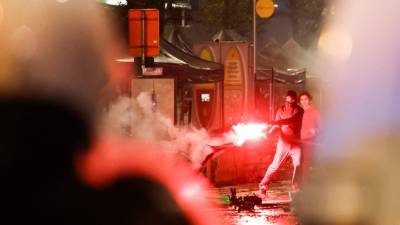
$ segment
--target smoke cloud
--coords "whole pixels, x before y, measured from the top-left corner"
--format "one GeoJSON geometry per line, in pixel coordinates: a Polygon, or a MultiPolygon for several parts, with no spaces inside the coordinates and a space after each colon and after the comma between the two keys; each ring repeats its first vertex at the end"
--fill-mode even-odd
{"type": "Polygon", "coordinates": [[[121,96],[110,106],[109,110],[104,113],[102,120],[102,129],[108,133],[126,136],[133,139],[150,142],[161,146],[160,153],[172,156],[177,160],[186,162],[191,164],[194,169],[200,169],[202,160],[213,151],[208,145],[220,145],[228,142],[232,142],[234,137],[232,133],[227,133],[218,138],[211,137],[205,129],[197,129],[190,126],[180,127],[176,127],[171,120],[157,111],[155,112],[152,111],[151,93],[147,92],[142,92],[135,98],[131,98],[127,96],[121,96]]]}

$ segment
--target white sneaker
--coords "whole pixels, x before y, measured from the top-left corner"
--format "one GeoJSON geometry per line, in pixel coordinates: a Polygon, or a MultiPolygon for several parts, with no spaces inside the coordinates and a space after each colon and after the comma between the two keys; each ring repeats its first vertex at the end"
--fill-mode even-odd
{"type": "Polygon", "coordinates": [[[260,185],[259,190],[259,196],[260,198],[264,198],[268,196],[267,195],[268,185],[260,185]]]}

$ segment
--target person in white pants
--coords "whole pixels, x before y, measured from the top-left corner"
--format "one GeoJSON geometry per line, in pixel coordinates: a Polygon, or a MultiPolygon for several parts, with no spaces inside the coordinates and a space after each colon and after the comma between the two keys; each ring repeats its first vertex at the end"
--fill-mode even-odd
{"type": "Polygon", "coordinates": [[[284,161],[289,155],[292,159],[293,167],[294,169],[292,179],[292,189],[297,190],[298,186],[296,177],[298,177],[296,171],[300,164],[301,157],[300,138],[300,134],[301,128],[302,118],[304,111],[301,107],[297,105],[297,96],[296,92],[292,91],[288,91],[285,96],[285,104],[281,107],[278,110],[274,121],[269,122],[270,125],[274,125],[269,132],[270,135],[276,129],[280,128],[280,136],[277,145],[276,150],[273,161],[269,166],[260,184],[260,193],[265,196],[267,188],[273,174],[277,171],[284,161]]]}

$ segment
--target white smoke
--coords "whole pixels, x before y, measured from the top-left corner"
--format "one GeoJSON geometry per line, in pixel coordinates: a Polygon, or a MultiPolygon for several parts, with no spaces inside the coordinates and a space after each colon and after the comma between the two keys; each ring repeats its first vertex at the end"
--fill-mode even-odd
{"type": "Polygon", "coordinates": [[[110,107],[108,111],[104,114],[102,122],[103,129],[114,134],[124,135],[137,140],[147,141],[162,146],[161,153],[174,156],[177,160],[191,163],[192,167],[196,169],[201,168],[201,163],[207,155],[211,153],[212,149],[207,145],[220,145],[231,141],[232,137],[230,133],[224,135],[220,138],[212,138],[205,129],[198,129],[186,126],[182,127],[176,127],[170,119],[157,111],[153,112],[151,108],[151,93],[147,92],[142,92],[135,98],[124,96],[119,97],[110,107]]]}

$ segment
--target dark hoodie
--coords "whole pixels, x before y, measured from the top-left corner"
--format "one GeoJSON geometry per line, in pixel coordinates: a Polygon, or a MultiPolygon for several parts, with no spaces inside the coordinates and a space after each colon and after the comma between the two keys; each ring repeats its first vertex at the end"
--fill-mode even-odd
{"type": "Polygon", "coordinates": [[[300,139],[302,121],[303,113],[304,115],[304,110],[299,106],[298,106],[296,101],[293,103],[285,102],[285,104],[279,108],[277,112],[275,117],[275,121],[271,122],[271,124],[276,125],[280,125],[281,127],[281,136],[280,136],[284,141],[292,143],[300,139]]]}

